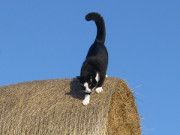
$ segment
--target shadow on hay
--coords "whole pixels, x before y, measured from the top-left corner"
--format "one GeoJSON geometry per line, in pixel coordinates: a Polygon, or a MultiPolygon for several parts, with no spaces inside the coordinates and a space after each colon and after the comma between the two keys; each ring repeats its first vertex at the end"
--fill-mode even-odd
{"type": "Polygon", "coordinates": [[[81,86],[79,81],[75,78],[70,82],[70,92],[65,94],[66,95],[70,95],[74,98],[81,100],[83,100],[85,95],[84,91],[81,86]]]}

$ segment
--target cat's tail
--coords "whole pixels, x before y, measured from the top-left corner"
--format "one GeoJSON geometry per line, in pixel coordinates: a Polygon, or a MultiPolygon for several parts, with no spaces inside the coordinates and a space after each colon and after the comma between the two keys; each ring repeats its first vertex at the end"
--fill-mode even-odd
{"type": "Polygon", "coordinates": [[[105,25],[104,20],[100,14],[93,12],[88,14],[87,14],[85,18],[86,18],[87,21],[89,21],[93,20],[96,24],[97,28],[97,32],[96,41],[99,42],[104,42],[105,40],[106,31],[105,30],[105,25]]]}

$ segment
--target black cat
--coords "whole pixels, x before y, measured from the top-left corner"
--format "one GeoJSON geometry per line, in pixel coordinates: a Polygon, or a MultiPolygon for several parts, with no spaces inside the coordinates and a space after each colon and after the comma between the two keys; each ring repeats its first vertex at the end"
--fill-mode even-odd
{"type": "Polygon", "coordinates": [[[96,24],[97,28],[97,34],[96,38],[94,42],[90,48],[86,57],[86,59],[83,64],[81,69],[81,73],[80,76],[77,77],[79,80],[82,86],[85,90],[85,98],[82,103],[85,105],[89,104],[91,91],[95,89],[96,92],[98,93],[103,91],[102,86],[104,82],[106,76],[106,72],[108,63],[108,53],[106,48],[104,44],[105,40],[105,34],[106,36],[104,20],[99,13],[90,13],[85,16],[86,20],[89,21],[93,20],[96,24]]]}

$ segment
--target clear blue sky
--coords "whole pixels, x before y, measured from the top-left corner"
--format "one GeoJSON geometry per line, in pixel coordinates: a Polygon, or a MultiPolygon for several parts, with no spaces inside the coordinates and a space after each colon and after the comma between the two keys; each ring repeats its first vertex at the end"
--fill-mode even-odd
{"type": "Polygon", "coordinates": [[[94,23],[85,21],[84,17],[88,13],[93,11],[98,12],[104,17],[106,25],[107,34],[105,43],[109,52],[109,58],[108,75],[124,79],[136,93],[135,96],[140,115],[144,118],[142,121],[142,129],[143,135],[180,135],[180,43],[180,0],[133,0],[128,1],[116,0],[93,0],[89,1],[79,0],[73,0],[59,1],[61,0],[13,1],[7,0],[0,3],[0,86],[22,82],[37,80],[63,78],[72,78],[80,74],[81,65],[85,58],[88,49],[95,39],[96,33],[96,27],[94,23]]]}

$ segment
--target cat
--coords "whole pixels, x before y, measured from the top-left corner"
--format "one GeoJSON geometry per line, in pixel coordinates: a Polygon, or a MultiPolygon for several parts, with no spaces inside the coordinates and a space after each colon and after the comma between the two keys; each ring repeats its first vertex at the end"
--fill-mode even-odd
{"type": "Polygon", "coordinates": [[[106,31],[105,30],[105,25],[104,20],[100,14],[93,12],[88,14],[87,14],[85,18],[88,22],[89,21],[93,20],[95,23],[97,27],[97,33],[96,38],[94,42],[89,49],[88,53],[84,62],[81,68],[81,72],[79,77],[78,75],[77,79],[80,81],[81,85],[85,91],[85,97],[82,103],[84,104],[82,105],[88,105],[90,102],[90,95],[92,91],[93,90],[94,90],[98,93],[102,92],[103,90],[102,86],[106,77],[106,73],[108,64],[108,53],[106,48],[104,44],[105,40],[106,31]]]}

